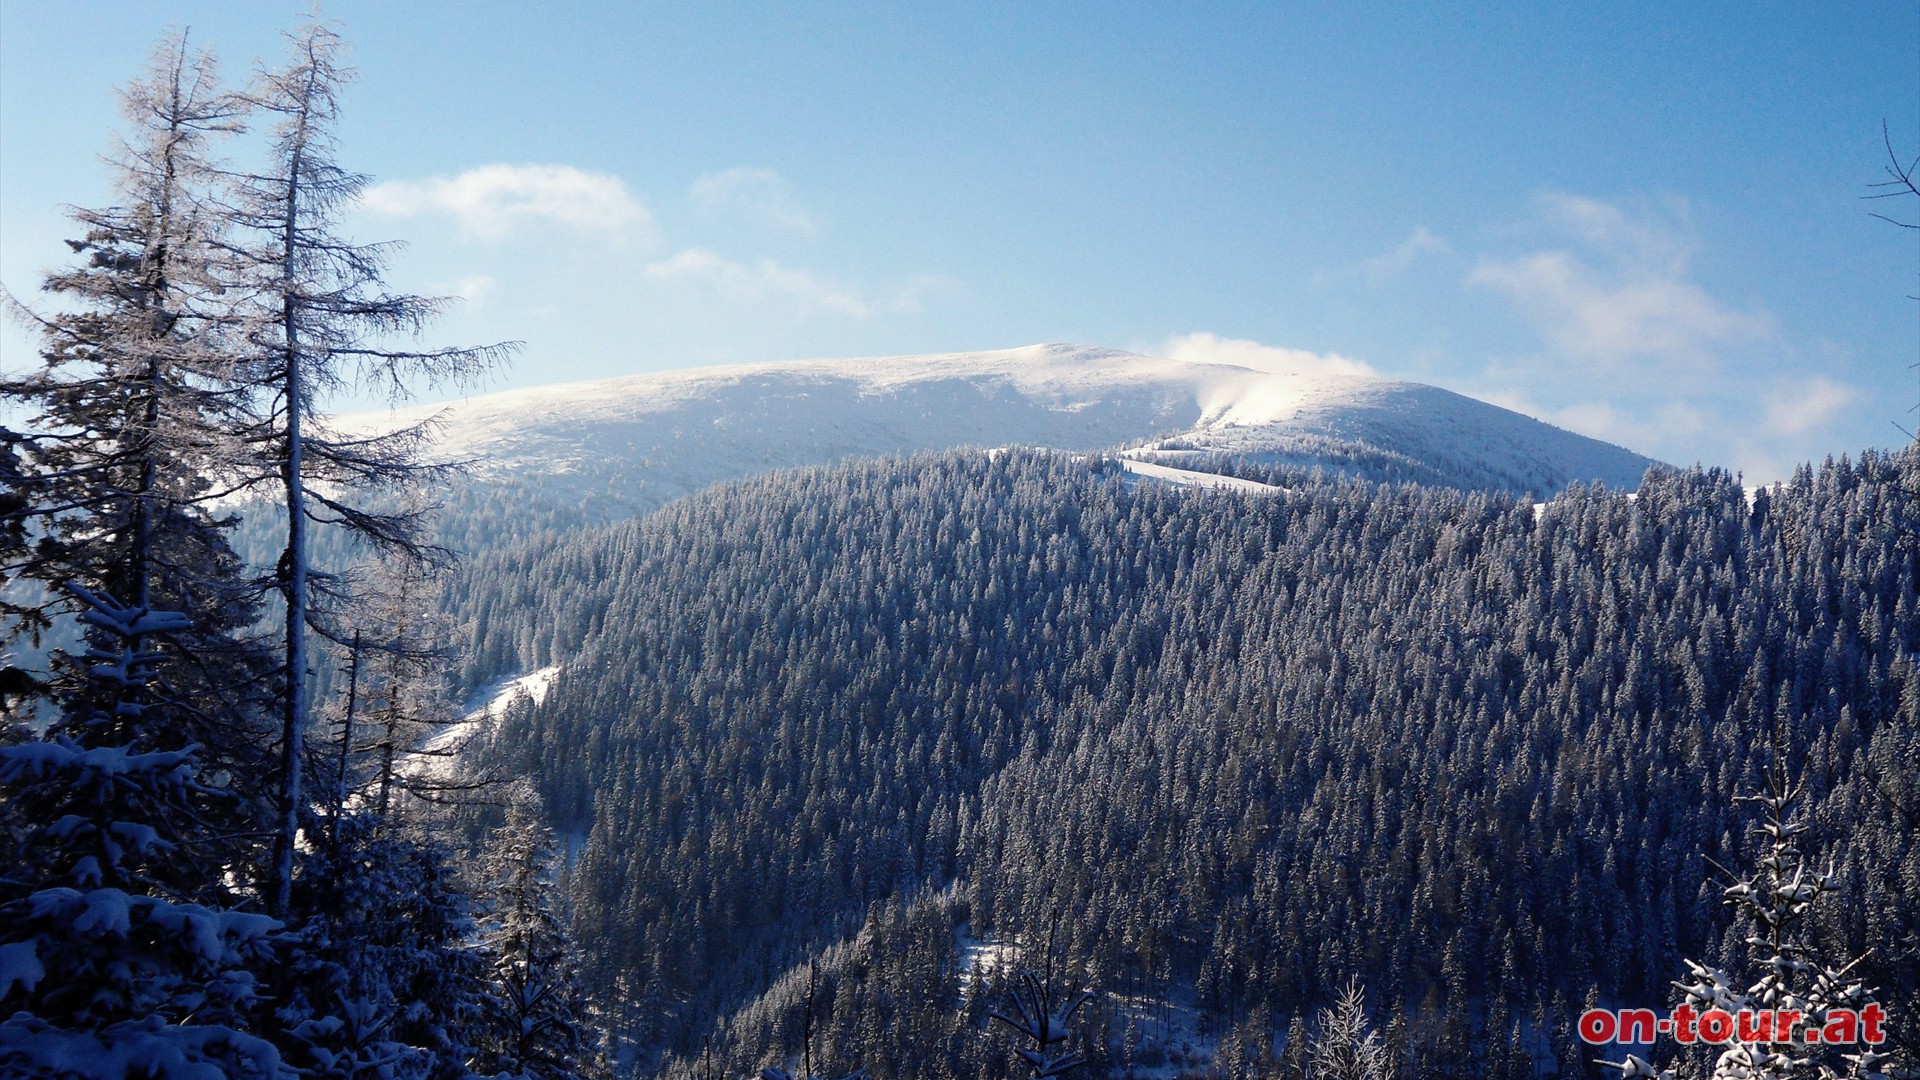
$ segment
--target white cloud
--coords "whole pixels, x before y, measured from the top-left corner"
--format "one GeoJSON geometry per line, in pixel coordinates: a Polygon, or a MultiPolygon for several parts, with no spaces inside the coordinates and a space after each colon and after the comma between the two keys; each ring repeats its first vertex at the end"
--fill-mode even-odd
{"type": "Polygon", "coordinates": [[[700,177],[691,187],[689,195],[696,207],[706,214],[736,213],[755,218],[783,230],[810,236],[817,230],[812,218],[794,202],[788,183],[775,169],[735,167],[700,177]]]}
{"type": "Polygon", "coordinates": [[[382,182],[365,190],[360,205],[374,213],[400,217],[435,214],[453,217],[465,234],[492,239],[507,236],[522,224],[549,223],[596,234],[652,237],[653,216],[618,176],[561,165],[518,165],[494,164],[471,169],[456,176],[382,182]]]}
{"type": "Polygon", "coordinates": [[[1276,374],[1376,376],[1378,372],[1366,363],[1336,354],[1317,354],[1310,351],[1271,346],[1253,340],[1222,338],[1204,331],[1169,337],[1159,351],[1168,358],[1185,362],[1233,365],[1276,374]]]}
{"type": "Polygon", "coordinates": [[[1698,460],[1735,469],[1750,485],[1767,483],[1788,477],[1797,462],[1823,453],[1823,441],[1817,433],[1859,397],[1857,389],[1823,376],[1778,379],[1764,395],[1731,378],[1685,399],[1667,394],[1658,385],[1614,400],[1586,397],[1559,405],[1546,405],[1522,389],[1481,389],[1477,397],[1579,433],[1604,440],[1686,467],[1698,460]]]}
{"type": "Polygon", "coordinates": [[[471,275],[461,279],[455,283],[451,291],[453,295],[458,296],[470,305],[477,306],[482,305],[498,284],[492,277],[485,275],[471,275]]]}
{"type": "Polygon", "coordinates": [[[1431,255],[1452,255],[1453,249],[1447,241],[1424,226],[1418,226],[1407,239],[1390,251],[1362,260],[1356,267],[1362,276],[1377,282],[1396,277],[1406,272],[1421,257],[1431,255]]]}
{"type": "Polygon", "coordinates": [[[1767,423],[1771,429],[1784,435],[1797,436],[1823,426],[1832,420],[1841,410],[1854,401],[1857,395],[1853,388],[1823,376],[1816,376],[1777,387],[1769,396],[1766,408],[1767,423]]]}
{"type": "Polygon", "coordinates": [[[748,262],[730,260],[708,249],[694,247],[646,265],[645,273],[654,279],[699,282],[739,299],[781,299],[803,313],[824,313],[864,319],[879,315],[915,315],[923,311],[929,301],[962,292],[962,282],[946,275],[920,274],[888,295],[874,299],[849,286],[842,285],[807,270],[785,266],[767,257],[748,262]]]}
{"type": "Polygon", "coordinates": [[[1720,304],[1693,281],[1677,277],[1628,277],[1597,267],[1569,251],[1544,251],[1506,260],[1482,259],[1470,274],[1468,284],[1492,288],[1505,294],[1540,327],[1552,345],[1566,353],[1607,362],[1653,359],[1699,366],[1710,363],[1719,347],[1770,340],[1775,334],[1774,320],[1763,313],[1740,312],[1720,304]]]}
{"type": "Polygon", "coordinates": [[[1538,196],[1525,225],[1545,237],[1524,250],[1479,258],[1464,284],[1502,298],[1537,330],[1544,346],[1492,359],[1470,389],[1480,397],[1576,431],[1683,465],[1699,460],[1735,468],[1751,483],[1779,479],[1798,460],[1826,451],[1826,436],[1859,401],[1859,391],[1831,374],[1840,360],[1812,361],[1768,311],[1716,296],[1691,267],[1699,244],[1685,201],[1674,198],[1624,205],[1563,193],[1538,196]]]}
{"type": "Polygon", "coordinates": [[[806,271],[782,266],[770,259],[762,258],[750,264],[728,260],[706,249],[691,247],[667,259],[647,264],[646,274],[657,279],[703,281],[739,296],[750,298],[778,297],[787,300],[803,311],[837,314],[859,318],[869,318],[874,312],[873,306],[853,291],[826,281],[806,271]]]}
{"type": "Polygon", "coordinates": [[[1535,197],[1536,207],[1544,221],[1610,256],[1632,270],[1673,276],[1686,274],[1695,245],[1685,225],[1690,212],[1683,200],[1669,199],[1665,201],[1668,223],[1637,219],[1611,203],[1562,192],[1548,192],[1535,197]]]}
{"type": "Polygon", "coordinates": [[[1537,199],[1539,217],[1549,228],[1577,242],[1578,250],[1556,247],[1502,259],[1482,257],[1470,273],[1466,283],[1503,294],[1540,329],[1550,344],[1562,354],[1617,367],[1653,364],[1669,375],[1713,369],[1723,348],[1772,341],[1778,336],[1775,320],[1765,312],[1736,310],[1714,298],[1693,279],[1689,267],[1693,243],[1682,225],[1634,217],[1617,207],[1594,199],[1555,193],[1537,199]]]}
{"type": "Polygon", "coordinates": [[[1315,288],[1324,288],[1338,284],[1350,285],[1356,283],[1377,288],[1401,278],[1424,259],[1450,259],[1456,254],[1453,246],[1444,238],[1423,225],[1417,227],[1402,241],[1390,250],[1330,269],[1315,270],[1312,279],[1315,288]]]}
{"type": "Polygon", "coordinates": [[[886,305],[890,312],[903,315],[914,315],[923,312],[929,301],[959,294],[965,289],[959,279],[947,275],[933,274],[922,274],[916,276],[895,292],[886,305]]]}

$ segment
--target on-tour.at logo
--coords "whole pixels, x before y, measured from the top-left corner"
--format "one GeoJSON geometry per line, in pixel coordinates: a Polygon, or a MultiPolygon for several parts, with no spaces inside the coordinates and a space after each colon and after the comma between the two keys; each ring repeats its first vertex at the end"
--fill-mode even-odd
{"type": "Polygon", "coordinates": [[[1861,1044],[1877,1045],[1885,1041],[1886,1014],[1879,1004],[1871,1003],[1858,1010],[1839,1008],[1815,1015],[1789,1009],[1743,1009],[1735,1013],[1720,1009],[1697,1011],[1689,1003],[1676,1006],[1668,1017],[1660,1017],[1652,1009],[1588,1010],[1579,1019],[1578,1034],[1588,1044],[1647,1044],[1668,1036],[1679,1044],[1772,1043],[1798,1043],[1806,1045],[1861,1044]]]}

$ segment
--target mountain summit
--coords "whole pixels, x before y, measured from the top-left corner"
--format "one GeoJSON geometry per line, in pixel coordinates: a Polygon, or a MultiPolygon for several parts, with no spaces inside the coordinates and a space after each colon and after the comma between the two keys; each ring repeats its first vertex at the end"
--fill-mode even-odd
{"type": "Polygon", "coordinates": [[[429,407],[340,418],[351,429],[440,417],[443,454],[473,461],[483,477],[548,476],[598,488],[617,477],[632,486],[627,497],[647,508],[722,480],[792,466],[964,446],[1034,445],[1074,451],[1121,451],[1130,457],[1201,469],[1223,453],[1258,464],[1318,468],[1378,480],[1402,480],[1548,496],[1579,480],[1635,488],[1651,459],[1437,387],[1370,376],[1175,360],[1095,347],[1047,343],[1006,350],[914,356],[814,360],[704,367],[500,392],[429,407]]]}

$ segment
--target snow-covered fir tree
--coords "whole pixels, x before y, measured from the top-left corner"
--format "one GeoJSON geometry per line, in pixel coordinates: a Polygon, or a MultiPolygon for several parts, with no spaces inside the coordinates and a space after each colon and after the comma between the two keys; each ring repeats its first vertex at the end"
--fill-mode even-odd
{"type": "Polygon", "coordinates": [[[1306,1057],[1305,1076],[1310,1080],[1390,1080],[1395,1070],[1388,1048],[1367,1017],[1363,988],[1357,978],[1350,980],[1334,1004],[1318,1013],[1315,1034],[1306,1057]]]}
{"type": "MultiPolygon", "coordinates": [[[[420,823],[339,800],[326,821],[303,781],[309,625],[324,629],[351,593],[312,570],[307,524],[339,524],[390,553],[426,562],[438,555],[417,538],[424,512],[366,513],[343,501],[358,488],[413,482],[423,428],[382,439],[338,442],[313,426],[321,395],[357,373],[387,378],[398,394],[412,370],[452,376],[483,367],[503,350],[384,351],[382,334],[415,329],[438,302],[388,295],[378,282],[379,254],[332,238],[330,221],[364,182],[330,163],[339,40],[317,25],[297,38],[296,61],[244,97],[219,91],[209,62],[175,39],[163,44],[151,77],[126,93],[134,131],[122,156],[121,206],[82,212],[84,265],[48,280],[67,308],[34,319],[45,341],[43,368],[2,388],[34,412],[36,429],[0,439],[6,486],[0,497],[0,573],[57,581],[80,602],[90,649],[57,687],[62,707],[41,738],[9,720],[0,757],[0,922],[0,1073],[56,1077],[340,1076],[455,1080],[468,1076],[490,971],[452,854],[420,823]],[[273,584],[286,602],[286,630],[277,658],[247,639],[261,591],[233,555],[210,501],[278,486],[293,523],[273,584]],[[238,173],[209,164],[209,142],[263,111],[275,118],[266,169],[238,173]],[[259,703],[280,697],[278,748],[259,703]],[[259,838],[278,836],[277,858],[265,859],[259,838]],[[237,187],[210,195],[215,173],[237,187]]],[[[394,732],[428,717],[395,698],[394,732]]],[[[6,608],[30,629],[42,613],[6,608]]]]}
{"type": "Polygon", "coordinates": [[[576,953],[560,911],[555,878],[557,863],[552,830],[543,823],[529,791],[511,805],[505,825],[490,838],[486,866],[484,937],[493,964],[491,993],[484,999],[477,1071],[518,1080],[567,1080],[591,1069],[597,1053],[588,1026],[590,1006],[575,972],[576,953]]]}
{"type": "MultiPolygon", "coordinates": [[[[353,570],[354,633],[348,644],[357,681],[357,724],[361,733],[349,752],[359,759],[350,771],[360,777],[366,804],[383,815],[414,799],[438,804],[495,786],[492,776],[457,772],[450,765],[455,749],[429,749],[420,745],[427,737],[460,719],[448,673],[455,659],[446,615],[436,607],[437,568],[389,552],[376,554],[353,570]]],[[[416,497],[398,501],[411,512],[425,512],[425,502],[416,497]]]]}
{"type": "MultiPolygon", "coordinates": [[[[810,962],[807,968],[807,978],[801,1032],[801,1068],[797,1076],[784,1066],[770,1066],[761,1070],[760,1080],[826,1080],[815,1069],[814,1051],[816,1027],[816,1003],[819,985],[819,972],[817,964],[810,962]]],[[[856,1069],[839,1080],[867,1080],[865,1069],[856,1069]]]]}
{"type": "Polygon", "coordinates": [[[201,774],[198,746],[182,741],[169,715],[175,705],[152,694],[161,654],[144,643],[186,629],[183,614],[133,606],[77,588],[99,645],[87,654],[92,693],[72,702],[47,737],[0,748],[0,787],[14,816],[0,842],[0,1015],[0,1072],[12,1075],[123,1080],[195,1080],[210,1075],[268,1078],[281,1076],[281,1059],[272,1043],[251,1033],[261,996],[255,973],[266,966],[279,924],[263,915],[234,909],[239,899],[226,893],[223,845],[205,827],[213,808],[234,797],[201,774]]]}
{"type": "Polygon", "coordinates": [[[461,873],[442,833],[446,825],[436,803],[412,795],[440,797],[409,780],[413,744],[452,717],[442,673],[447,657],[428,629],[436,621],[416,600],[422,581],[417,566],[389,557],[354,571],[354,633],[348,655],[349,671],[334,740],[310,743],[316,800],[303,809],[301,832],[311,840],[297,853],[290,920],[297,930],[288,960],[297,973],[278,1013],[291,1041],[289,1057],[317,1076],[381,1075],[457,1080],[484,1057],[495,990],[491,954],[474,921],[468,890],[486,879],[461,873]]]}
{"type": "MultiPolygon", "coordinates": [[[[1841,891],[1833,870],[1815,865],[1801,846],[1810,827],[1803,809],[1804,788],[1789,775],[1778,740],[1765,793],[1742,798],[1761,807],[1761,819],[1752,829],[1763,839],[1751,873],[1723,889],[1724,902],[1735,910],[1734,932],[1744,935],[1738,948],[1758,977],[1749,982],[1724,967],[1688,960],[1689,977],[1674,984],[1682,993],[1681,1006],[1697,1017],[1716,1009],[1737,1021],[1723,1049],[1709,1049],[1711,1080],[1890,1080],[1890,1057],[1877,1043],[1884,1037],[1871,1030],[1884,1024],[1885,1011],[1856,972],[1858,961],[1835,963],[1823,958],[1813,940],[1815,905],[1841,891]],[[1791,1027],[1781,1023],[1782,1012],[1800,1018],[1791,1027]],[[1752,1029],[1742,1028],[1746,1017],[1755,1019],[1752,1029]]],[[[1631,1055],[1613,1066],[1625,1077],[1676,1077],[1676,1070],[1656,1070],[1643,1059],[1631,1055]]]]}
{"type": "Polygon", "coordinates": [[[1026,971],[1020,975],[1009,992],[1010,1009],[991,1011],[991,1018],[1009,1029],[1016,1036],[1015,1055],[1034,1080],[1055,1080],[1086,1063],[1075,1042],[1074,1018],[1092,999],[1092,993],[1063,994],[1053,986],[1050,976],[1026,971]]]}
{"type": "Polygon", "coordinates": [[[15,718],[14,713],[41,689],[41,682],[15,653],[22,642],[35,642],[48,621],[36,605],[22,603],[15,599],[9,586],[29,557],[30,539],[27,528],[28,480],[21,452],[25,437],[0,424],[0,631],[8,635],[0,645],[0,736],[5,734],[15,718]]]}
{"type": "MultiPolygon", "coordinates": [[[[464,883],[448,849],[400,816],[350,811],[338,824],[334,842],[301,852],[290,918],[296,927],[280,957],[284,972],[273,1023],[289,1062],[312,1077],[378,1077],[458,1080],[474,1056],[490,968],[483,946],[478,942],[464,883]]],[[[321,821],[312,819],[312,835],[323,835],[321,821]]]]}

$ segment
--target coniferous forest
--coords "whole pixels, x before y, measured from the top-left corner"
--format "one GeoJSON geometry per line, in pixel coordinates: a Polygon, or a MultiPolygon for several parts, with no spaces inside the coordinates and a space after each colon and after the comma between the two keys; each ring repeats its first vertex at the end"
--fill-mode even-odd
{"type": "Polygon", "coordinates": [[[421,346],[440,301],[388,289],[381,250],[336,234],[364,179],[336,161],[342,42],[319,23],[290,36],[290,59],[233,88],[183,37],[161,43],[150,73],[130,84],[115,206],[75,210],[71,263],[11,306],[43,342],[35,367],[0,380],[13,414],[0,435],[0,1075],[59,1078],[490,1077],[1254,1078],[1915,1077],[1920,1057],[1920,456],[1875,451],[1801,467],[1788,483],[1752,490],[1719,469],[1651,469],[1635,492],[1484,490],[1412,462],[1394,482],[1226,457],[1196,467],[1275,484],[1266,494],[1157,485],[1099,454],[967,449],[774,473],[722,484],[640,516],[543,500],[538,484],[435,465],[428,427],[346,436],[327,426],[328,396],[352,385],[407,393],[458,384],[508,359],[515,345],[421,346]],[[1588,1009],[1882,1009],[1885,1043],[1588,1044],[1576,1032],[1588,1009]],[[478,692],[553,667],[544,694],[515,696],[462,742],[436,738],[478,692]]]}
{"type": "Polygon", "coordinates": [[[1275,1073],[1273,1030],[1312,1020],[1356,977],[1400,1067],[1420,1076],[1585,1074],[1595,1049],[1574,1043],[1568,1021],[1592,1003],[1666,1002],[1689,957],[1739,957],[1745,932],[1720,902],[1722,868],[1753,858],[1751,795],[1778,762],[1805,782],[1820,859],[1832,861],[1840,895],[1815,917],[1822,948],[1863,963],[1887,1001],[1914,993],[1915,771],[1913,461],[1876,455],[1826,465],[1752,497],[1719,472],[1653,472],[1634,496],[1574,489],[1548,505],[1448,489],[1328,482],[1266,497],[1129,486],[1118,470],[1058,455],[963,453],[778,476],[724,487],[631,522],[473,563],[453,602],[496,613],[468,647],[524,666],[569,657],[545,703],[511,711],[483,755],[535,777],[562,833],[576,838],[571,908],[593,984],[619,988],[635,1028],[697,1070],[703,1052],[738,1074],[779,1057],[798,1041],[796,973],[824,949],[820,1038],[832,1067],[863,1065],[879,1075],[1001,1075],[1006,1062],[974,1040],[964,938],[1002,942],[1033,967],[1048,940],[1067,982],[1098,991],[1084,1053],[1114,1075],[1160,1065],[1171,1009],[1189,1010],[1245,1076],[1275,1073]],[[538,600],[510,621],[475,593],[479,580],[518,580],[538,600]]]}

